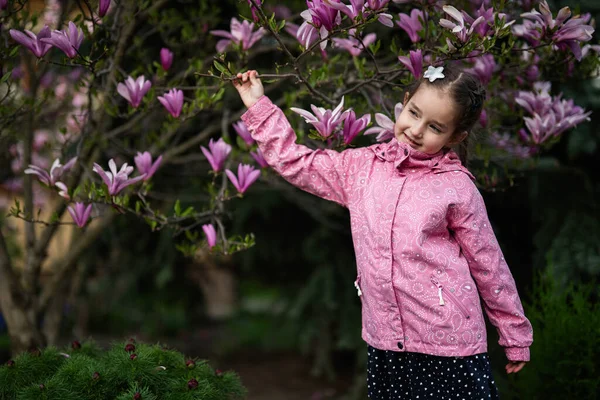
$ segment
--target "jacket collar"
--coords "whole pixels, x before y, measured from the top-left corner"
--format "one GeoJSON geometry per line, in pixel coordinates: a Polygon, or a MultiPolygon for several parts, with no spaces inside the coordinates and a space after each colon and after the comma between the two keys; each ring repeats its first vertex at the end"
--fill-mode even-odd
{"type": "Polygon", "coordinates": [[[468,169],[463,166],[456,152],[451,149],[445,148],[434,154],[428,154],[414,149],[409,145],[392,138],[390,141],[374,145],[370,147],[378,159],[387,162],[393,162],[396,169],[416,169],[427,168],[432,170],[435,174],[456,171],[461,171],[468,175],[475,182],[475,178],[468,169]]]}

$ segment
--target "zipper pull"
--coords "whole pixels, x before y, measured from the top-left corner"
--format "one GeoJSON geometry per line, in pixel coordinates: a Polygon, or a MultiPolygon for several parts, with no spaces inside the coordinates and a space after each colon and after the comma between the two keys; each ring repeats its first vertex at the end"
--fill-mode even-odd
{"type": "Polygon", "coordinates": [[[440,306],[444,306],[445,304],[444,300],[442,296],[442,285],[434,278],[436,277],[431,276],[431,282],[435,285],[437,286],[438,290],[439,304],[440,306]]]}
{"type": "Polygon", "coordinates": [[[357,290],[357,292],[359,297],[362,296],[362,292],[358,284],[358,283],[357,279],[354,283],[354,285],[357,290]]]}

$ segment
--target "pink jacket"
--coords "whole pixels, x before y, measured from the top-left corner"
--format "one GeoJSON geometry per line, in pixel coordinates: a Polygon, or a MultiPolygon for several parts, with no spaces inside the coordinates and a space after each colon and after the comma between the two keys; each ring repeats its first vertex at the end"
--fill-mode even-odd
{"type": "Polygon", "coordinates": [[[497,329],[508,359],[514,361],[528,361],[533,329],[524,313],[513,278],[501,252],[488,218],[483,200],[468,170],[462,166],[455,152],[445,150],[430,156],[394,139],[389,142],[339,152],[332,150],[313,150],[295,143],[296,136],[282,111],[264,96],[242,116],[268,163],[284,178],[292,184],[319,197],[336,202],[349,209],[358,276],[355,284],[362,302],[362,338],[372,346],[384,350],[417,352],[442,356],[467,356],[487,351],[486,332],[480,297],[491,322],[497,329]]]}

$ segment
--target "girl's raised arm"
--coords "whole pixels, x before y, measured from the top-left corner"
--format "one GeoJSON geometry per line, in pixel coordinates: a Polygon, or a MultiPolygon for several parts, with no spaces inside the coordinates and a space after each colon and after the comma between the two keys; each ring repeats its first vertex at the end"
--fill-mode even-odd
{"type": "Polygon", "coordinates": [[[354,149],[341,152],[320,149],[314,150],[304,146],[296,144],[296,135],[282,111],[264,95],[264,89],[256,71],[252,70],[237,75],[238,80],[233,82],[248,110],[245,114],[241,117],[260,149],[267,163],[287,181],[305,191],[347,207],[353,182],[357,175],[358,167],[363,159],[364,149],[354,149]]]}
{"type": "Polygon", "coordinates": [[[359,170],[365,159],[365,148],[353,149],[348,149],[342,152],[325,149],[314,150],[302,145],[296,144],[296,135],[282,111],[265,96],[255,102],[241,118],[245,123],[270,166],[290,183],[308,192],[347,207],[350,198],[354,180],[357,179],[359,170]]]}

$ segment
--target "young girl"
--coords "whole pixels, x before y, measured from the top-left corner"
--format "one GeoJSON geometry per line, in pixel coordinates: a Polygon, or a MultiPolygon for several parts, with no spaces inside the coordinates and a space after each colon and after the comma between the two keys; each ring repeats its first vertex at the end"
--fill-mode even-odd
{"type": "MultiPolygon", "coordinates": [[[[519,372],[529,358],[529,347],[532,342],[532,326],[524,314],[513,278],[500,249],[487,216],[484,203],[471,175],[450,147],[464,144],[481,112],[485,91],[474,77],[453,66],[446,66],[442,71],[430,69],[404,97],[404,107],[395,124],[394,137],[388,142],[339,152],[332,150],[313,150],[295,143],[296,136],[282,111],[266,97],[256,70],[238,74],[234,84],[248,110],[242,117],[268,163],[284,178],[295,186],[348,208],[357,263],[357,279],[355,284],[362,302],[362,337],[368,344],[367,382],[369,398],[377,399],[498,399],[487,353],[486,332],[480,297],[490,321],[497,329],[508,360],[507,373],[519,372]]],[[[460,150],[465,163],[466,151],[460,150]]]]}

